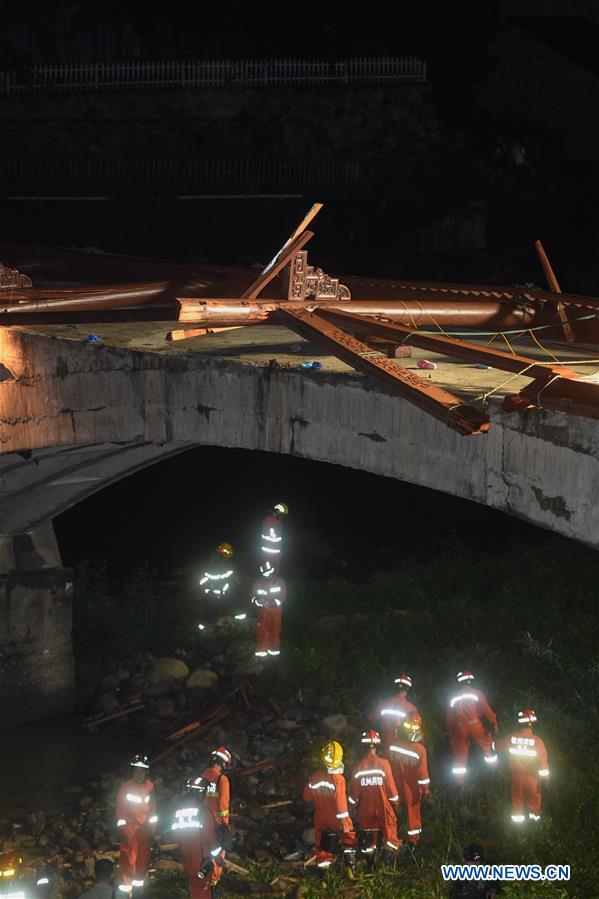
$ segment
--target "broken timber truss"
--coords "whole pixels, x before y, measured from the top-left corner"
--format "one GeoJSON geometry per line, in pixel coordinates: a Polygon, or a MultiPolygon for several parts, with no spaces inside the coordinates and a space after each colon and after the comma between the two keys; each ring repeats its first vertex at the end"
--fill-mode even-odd
{"type": "Polygon", "coordinates": [[[576,339],[566,312],[566,305],[599,309],[598,299],[563,295],[540,241],[535,245],[551,291],[524,288],[520,291],[491,286],[429,285],[412,282],[390,286],[401,291],[401,299],[353,300],[350,286],[308,264],[308,255],[304,247],[314,234],[306,228],[323,206],[315,204],[297,229],[257,279],[238,299],[210,298],[180,299],[179,322],[195,322],[203,327],[170,331],[167,339],[178,340],[252,324],[279,321],[308,340],[312,340],[355,369],[386,385],[399,395],[466,436],[486,433],[491,425],[487,414],[392,359],[381,348],[410,344],[442,354],[532,378],[532,382],[518,394],[504,399],[504,411],[521,411],[537,405],[542,395],[544,406],[599,416],[599,386],[581,380],[560,363],[545,365],[535,359],[439,334],[421,333],[417,325],[439,328],[460,326],[474,328],[484,326],[499,331],[514,327],[526,329],[544,313],[543,323],[562,328],[565,339],[570,343],[576,339]],[[260,299],[260,294],[288,269],[287,299],[260,299]]]}

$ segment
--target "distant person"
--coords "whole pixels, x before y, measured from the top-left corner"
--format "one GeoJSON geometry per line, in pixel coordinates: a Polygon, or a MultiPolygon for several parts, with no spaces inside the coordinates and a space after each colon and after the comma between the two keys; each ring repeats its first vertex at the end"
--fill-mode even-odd
{"type": "Polygon", "coordinates": [[[280,655],[280,637],[282,625],[282,610],[286,597],[286,581],[281,577],[276,575],[270,562],[265,562],[261,567],[260,577],[254,582],[251,591],[251,602],[257,606],[256,637],[256,646],[255,655],[259,657],[274,656],[280,655]]]}
{"type": "MultiPolygon", "coordinates": [[[[449,899],[495,899],[499,892],[500,888],[496,882],[488,880],[467,880],[454,882],[451,886],[449,892],[449,899]]],[[[465,847],[463,853],[463,862],[464,866],[485,865],[483,848],[477,844],[470,844],[465,847]]]]}
{"type": "Polygon", "coordinates": [[[149,777],[150,764],[146,755],[138,754],[131,759],[130,766],[133,770],[133,776],[122,782],[118,792],[116,808],[120,847],[120,864],[121,882],[119,886],[120,893],[130,895],[136,889],[142,889],[149,864],[151,843],[156,827],[157,819],[153,784],[149,777]]]}
{"type": "Polygon", "coordinates": [[[533,725],[537,723],[536,713],[529,707],[518,712],[517,717],[518,729],[499,741],[498,748],[507,754],[512,780],[511,784],[512,822],[516,824],[522,824],[526,821],[540,821],[542,800],[541,784],[546,783],[549,776],[548,757],[544,741],[533,733],[533,725]]]}
{"type": "Polygon", "coordinates": [[[522,180],[531,173],[531,170],[526,149],[522,143],[518,141],[513,144],[511,152],[512,160],[512,164],[517,178],[522,180]]]}
{"type": "Polygon", "coordinates": [[[261,529],[260,561],[262,565],[268,561],[275,570],[275,574],[278,574],[279,567],[282,553],[283,535],[283,520],[288,514],[288,506],[284,503],[280,502],[275,505],[262,521],[261,529]]]}
{"type": "Polygon", "coordinates": [[[211,601],[210,605],[203,604],[202,613],[203,620],[198,624],[198,630],[204,630],[208,622],[224,613],[229,604],[230,590],[235,572],[231,561],[234,554],[232,545],[224,541],[216,547],[199,582],[207,599],[211,601]]]}
{"type": "Polygon", "coordinates": [[[474,675],[469,671],[464,670],[457,674],[456,678],[459,688],[450,701],[446,716],[446,726],[453,755],[453,765],[452,769],[453,779],[456,784],[463,785],[466,776],[470,744],[476,742],[484,754],[485,763],[492,768],[496,768],[497,758],[492,735],[498,731],[496,714],[488,702],[484,693],[472,686],[474,675]]]}
{"type": "Polygon", "coordinates": [[[508,150],[508,146],[503,136],[499,136],[495,146],[492,178],[495,180],[505,175],[508,150]]]}
{"type": "Polygon", "coordinates": [[[102,857],[95,862],[94,873],[95,884],[92,888],[81,894],[80,899],[113,899],[114,895],[114,891],[111,882],[113,877],[114,865],[112,861],[102,857]]]}

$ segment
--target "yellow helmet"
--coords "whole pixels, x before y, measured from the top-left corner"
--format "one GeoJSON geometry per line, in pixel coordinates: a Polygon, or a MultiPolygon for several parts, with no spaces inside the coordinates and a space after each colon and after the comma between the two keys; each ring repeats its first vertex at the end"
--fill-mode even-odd
{"type": "Polygon", "coordinates": [[[287,504],[283,503],[278,503],[274,506],[274,510],[277,514],[282,515],[288,515],[288,508],[287,504]]]}
{"type": "Polygon", "coordinates": [[[229,543],[221,543],[216,547],[216,552],[226,557],[232,557],[234,553],[233,548],[229,543]]]}
{"type": "Polygon", "coordinates": [[[18,873],[23,860],[17,852],[13,850],[7,850],[0,853],[0,877],[9,879],[15,877],[18,873]]]}
{"type": "Polygon", "coordinates": [[[336,741],[329,741],[323,748],[321,754],[321,758],[325,765],[329,767],[338,767],[342,764],[343,758],[343,750],[341,745],[336,741]]]}

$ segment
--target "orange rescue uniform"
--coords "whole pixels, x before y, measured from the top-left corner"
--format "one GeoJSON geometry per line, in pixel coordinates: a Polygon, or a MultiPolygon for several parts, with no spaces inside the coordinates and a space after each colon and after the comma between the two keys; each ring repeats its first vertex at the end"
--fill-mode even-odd
{"type": "Polygon", "coordinates": [[[484,752],[485,762],[491,765],[496,763],[497,757],[494,751],[492,736],[482,720],[484,717],[493,729],[497,730],[497,721],[495,713],[489,704],[484,693],[465,684],[452,698],[446,717],[446,726],[454,758],[453,774],[456,783],[463,783],[466,772],[470,743],[474,740],[484,752]]]}
{"type": "Polygon", "coordinates": [[[389,746],[394,742],[396,729],[410,713],[418,713],[417,707],[409,701],[402,692],[398,693],[382,702],[378,711],[384,756],[389,759],[389,746]]]}
{"type": "Polygon", "coordinates": [[[282,622],[282,607],[286,597],[286,584],[283,578],[275,575],[274,578],[261,578],[252,585],[251,600],[257,607],[256,638],[256,654],[264,656],[268,654],[275,656],[280,654],[280,638],[282,622]]]}
{"type": "Polygon", "coordinates": [[[422,797],[428,795],[430,782],[428,769],[426,748],[421,743],[413,742],[396,736],[394,742],[390,747],[391,769],[399,792],[400,802],[405,808],[407,816],[407,839],[413,846],[418,843],[422,829],[421,812],[420,805],[422,797]]]}
{"type": "Polygon", "coordinates": [[[211,812],[215,826],[223,825],[228,826],[229,822],[230,784],[228,777],[224,774],[220,772],[218,768],[211,766],[204,770],[201,776],[210,781],[210,785],[207,791],[203,806],[211,812]]]}
{"type": "Polygon", "coordinates": [[[214,820],[208,808],[191,793],[179,798],[173,811],[171,829],[172,835],[179,847],[186,876],[190,887],[192,899],[209,899],[213,894],[213,888],[218,882],[222,874],[222,852],[215,833],[214,820]],[[201,879],[198,875],[206,863],[209,871],[201,879]]]}
{"type": "Polygon", "coordinates": [[[534,735],[529,727],[524,726],[498,742],[498,748],[508,753],[508,761],[512,777],[511,788],[512,822],[522,823],[527,817],[531,820],[538,820],[541,816],[541,781],[549,776],[547,749],[542,739],[534,735]]]}
{"type": "Polygon", "coordinates": [[[139,887],[143,886],[149,864],[151,840],[156,828],[157,817],[152,780],[146,779],[141,785],[132,778],[121,784],[117,798],[117,820],[120,842],[120,869],[122,886],[129,888],[121,892],[130,892],[134,886],[139,887]]]}
{"type": "Polygon", "coordinates": [[[397,833],[397,819],[391,803],[397,803],[399,798],[389,761],[369,752],[355,767],[351,781],[349,801],[351,806],[357,806],[357,820],[361,829],[381,829],[385,845],[392,849],[398,849],[400,844],[397,833]]]}
{"type": "Polygon", "coordinates": [[[310,801],[314,802],[314,823],[317,866],[324,867],[330,865],[333,860],[333,855],[320,849],[322,832],[329,829],[339,832],[342,845],[347,849],[355,848],[356,839],[352,821],[349,814],[347,803],[345,777],[340,773],[329,774],[321,769],[315,772],[309,779],[303,791],[303,798],[306,802],[310,801]]]}
{"type": "Polygon", "coordinates": [[[279,517],[271,513],[263,519],[261,526],[260,561],[264,564],[267,560],[274,567],[276,575],[278,572],[281,558],[282,540],[282,522],[279,517]]]}

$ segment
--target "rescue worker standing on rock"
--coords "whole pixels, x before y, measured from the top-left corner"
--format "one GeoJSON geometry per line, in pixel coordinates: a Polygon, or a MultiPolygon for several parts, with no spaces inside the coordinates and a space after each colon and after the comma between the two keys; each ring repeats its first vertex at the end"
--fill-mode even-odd
{"type": "Polygon", "coordinates": [[[216,831],[220,837],[222,843],[226,843],[229,829],[230,785],[229,779],[224,772],[230,768],[232,763],[231,753],[224,747],[220,746],[210,754],[209,766],[202,772],[202,777],[207,780],[208,784],[204,806],[211,813],[216,831]]]}
{"type": "Polygon", "coordinates": [[[391,697],[382,701],[378,710],[378,717],[380,721],[380,730],[382,737],[383,755],[389,759],[389,747],[394,741],[397,729],[409,713],[417,713],[418,709],[407,698],[408,693],[411,689],[412,685],[411,677],[407,673],[402,673],[394,680],[398,691],[391,697]]]}
{"type": "Polygon", "coordinates": [[[468,757],[471,741],[477,742],[484,754],[485,763],[492,769],[496,769],[497,759],[492,734],[498,732],[496,714],[490,706],[484,693],[472,687],[474,676],[471,672],[466,670],[458,673],[456,677],[459,687],[456,693],[451,697],[446,717],[446,726],[453,755],[453,765],[452,769],[453,781],[457,784],[463,784],[467,770],[468,757]]]}
{"type": "Polygon", "coordinates": [[[286,597],[286,582],[282,577],[276,574],[270,562],[266,562],[261,567],[261,575],[254,583],[251,590],[251,602],[257,607],[256,634],[256,646],[255,655],[259,657],[274,656],[280,655],[280,638],[282,623],[282,610],[286,597]]]}
{"type": "Polygon", "coordinates": [[[117,798],[117,824],[120,841],[120,868],[121,880],[119,892],[130,895],[135,888],[143,888],[149,863],[151,841],[156,828],[157,820],[153,783],[149,778],[149,762],[147,756],[138,753],[131,759],[130,766],[133,770],[132,777],[121,784],[117,798]]]}
{"type": "Polygon", "coordinates": [[[324,765],[312,774],[303,791],[303,801],[314,803],[314,823],[317,866],[321,869],[326,869],[333,863],[337,840],[343,848],[344,855],[350,867],[354,865],[355,857],[356,839],[353,824],[349,814],[347,802],[343,760],[343,749],[337,741],[331,741],[324,746],[321,756],[324,765]]]}
{"type": "Polygon", "coordinates": [[[394,742],[390,747],[391,769],[399,792],[400,804],[405,807],[407,818],[407,840],[410,847],[415,848],[419,842],[422,829],[421,810],[421,801],[423,797],[428,796],[430,783],[428,768],[427,752],[422,742],[422,720],[418,712],[411,712],[397,729],[397,733],[394,742]]]}
{"type": "Polygon", "coordinates": [[[281,559],[283,542],[283,518],[288,515],[288,506],[284,503],[277,503],[272,510],[263,520],[261,525],[260,546],[260,561],[263,563],[269,561],[275,570],[275,574],[278,573],[281,559]]]}
{"type": "Polygon", "coordinates": [[[204,630],[208,622],[212,620],[214,616],[222,615],[226,610],[234,574],[234,570],[231,561],[234,554],[233,547],[228,543],[221,543],[216,548],[207,567],[199,581],[200,586],[207,600],[214,602],[211,606],[203,605],[203,620],[197,625],[200,631],[204,630]]]}
{"type": "Polygon", "coordinates": [[[177,798],[172,810],[170,827],[172,836],[179,846],[185,872],[191,891],[191,899],[208,899],[214,895],[214,888],[220,879],[222,872],[222,849],[215,831],[214,822],[209,810],[204,805],[205,799],[210,782],[202,776],[188,778],[184,793],[177,798]]]}
{"type": "MultiPolygon", "coordinates": [[[[389,761],[377,755],[377,748],[381,743],[381,737],[376,730],[371,729],[362,734],[361,743],[368,747],[367,753],[354,768],[350,785],[349,803],[352,808],[357,808],[357,820],[361,831],[373,830],[382,833],[383,846],[387,853],[397,851],[400,845],[397,833],[397,819],[391,803],[397,804],[399,797],[389,761]]],[[[364,837],[364,842],[360,834],[360,846],[363,853],[370,853],[372,858],[377,848],[378,832],[364,837]]]]}
{"type": "Polygon", "coordinates": [[[534,710],[528,708],[518,712],[517,719],[520,728],[498,742],[498,749],[508,753],[508,762],[511,774],[511,821],[516,824],[521,824],[528,820],[537,822],[541,817],[541,806],[542,800],[541,783],[547,781],[549,774],[547,751],[543,740],[534,734],[532,727],[538,721],[534,710]]]}

